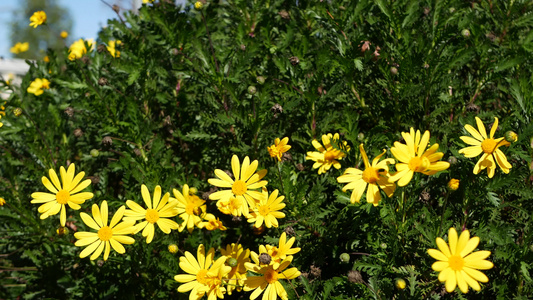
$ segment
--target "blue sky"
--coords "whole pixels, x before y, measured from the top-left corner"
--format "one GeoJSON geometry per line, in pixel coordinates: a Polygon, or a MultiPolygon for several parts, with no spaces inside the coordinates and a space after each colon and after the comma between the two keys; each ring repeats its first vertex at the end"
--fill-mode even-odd
{"type": "MultiPolygon", "coordinates": [[[[116,17],[115,12],[99,0],[59,0],[59,4],[69,10],[73,21],[73,27],[69,32],[71,40],[79,38],[95,38],[100,28],[107,24],[107,19],[116,17]]],[[[13,57],[9,51],[12,46],[9,37],[10,24],[14,10],[18,8],[20,0],[0,0],[0,56],[7,58],[13,57]]],[[[118,0],[106,0],[106,2],[112,4],[117,2],[122,3],[123,9],[130,9],[134,1],[128,0],[116,1],[118,0]]],[[[139,0],[136,2],[140,3],[143,1],[139,0]]]]}

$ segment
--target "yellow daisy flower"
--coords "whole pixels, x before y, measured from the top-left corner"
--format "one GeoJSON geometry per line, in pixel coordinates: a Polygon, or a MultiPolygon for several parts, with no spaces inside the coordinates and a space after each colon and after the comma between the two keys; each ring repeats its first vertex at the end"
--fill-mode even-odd
{"type": "Polygon", "coordinates": [[[287,144],[290,138],[286,137],[281,140],[278,138],[275,139],[274,144],[267,148],[267,149],[269,153],[272,158],[277,158],[279,162],[280,161],[283,154],[284,153],[288,151],[291,147],[292,146],[288,145],[287,144]]]}
{"type": "Polygon", "coordinates": [[[202,244],[198,247],[196,259],[189,251],[185,252],[185,256],[181,256],[179,265],[182,270],[189,274],[177,274],[174,278],[177,282],[184,283],[178,287],[177,291],[183,293],[191,291],[189,299],[201,299],[206,293],[208,300],[214,300],[218,298],[224,298],[224,294],[226,290],[222,285],[224,277],[231,271],[231,267],[224,265],[227,257],[223,256],[214,261],[214,248],[210,248],[206,256],[205,251],[205,246],[202,244]]]}
{"type": "Polygon", "coordinates": [[[36,11],[38,12],[34,12],[32,16],[30,18],[30,22],[29,26],[31,26],[35,28],[43,24],[47,21],[47,16],[45,12],[43,11],[36,11]]]}
{"type": "Polygon", "coordinates": [[[178,229],[179,232],[182,232],[185,227],[186,227],[190,234],[193,230],[195,225],[197,226],[201,221],[202,223],[202,218],[205,214],[206,210],[205,200],[201,199],[197,196],[191,193],[188,185],[186,183],[183,187],[183,195],[179,190],[173,189],[173,193],[178,202],[176,206],[179,216],[183,221],[180,225],[178,229]]]}
{"type": "Polygon", "coordinates": [[[145,220],[135,226],[135,233],[137,233],[141,230],[143,230],[142,235],[147,238],[145,243],[149,243],[153,240],[154,234],[154,224],[157,224],[161,231],[168,235],[173,230],[178,229],[178,225],[175,221],[168,219],[177,215],[176,202],[174,201],[169,202],[170,196],[168,192],[161,198],[161,188],[159,185],[155,187],[153,198],[153,202],[150,198],[150,194],[148,189],[144,183],[141,187],[141,194],[147,209],[145,209],[135,202],[127,199],[126,204],[130,209],[125,211],[124,221],[135,221],[143,219],[145,220]]]}
{"type": "Polygon", "coordinates": [[[261,170],[256,173],[258,162],[256,159],[251,164],[248,156],[245,157],[241,166],[237,156],[233,154],[231,162],[234,180],[223,171],[217,168],[214,172],[218,178],[207,179],[209,183],[215,186],[223,188],[231,188],[224,190],[218,191],[209,195],[210,200],[229,201],[232,196],[243,200],[242,211],[246,217],[249,213],[249,208],[253,208],[255,206],[255,202],[254,198],[262,200],[263,196],[260,191],[253,191],[254,189],[258,189],[267,185],[268,181],[261,180],[266,174],[268,170],[261,170]]]}
{"type": "Polygon", "coordinates": [[[506,141],[504,137],[494,139],[494,134],[498,126],[498,118],[495,117],[495,121],[488,136],[483,122],[477,117],[475,117],[478,129],[478,130],[468,124],[465,125],[465,129],[474,137],[462,136],[459,138],[471,146],[459,150],[459,153],[464,154],[467,158],[475,157],[483,153],[483,154],[474,167],[473,173],[477,174],[484,169],[487,168],[489,178],[493,178],[496,168],[496,163],[498,164],[504,173],[508,174],[512,166],[508,161],[504,153],[498,148],[501,146],[508,146],[511,144],[506,141]]]}
{"type": "Polygon", "coordinates": [[[301,248],[297,247],[291,248],[295,241],[295,237],[290,238],[287,242],[285,231],[284,231],[279,239],[279,243],[278,246],[266,245],[267,246],[261,245],[259,247],[259,254],[263,253],[267,253],[271,258],[271,262],[274,266],[274,270],[278,268],[280,263],[287,257],[294,254],[300,252],[301,248]]]}
{"type": "Polygon", "coordinates": [[[72,61],[80,58],[88,52],[86,45],[86,42],[89,47],[91,47],[93,43],[93,40],[91,39],[85,41],[82,39],[76,40],[78,41],[73,42],[69,48],[69,52],[68,59],[72,61]]]}
{"type": "Polygon", "coordinates": [[[296,267],[286,269],[292,261],[292,256],[286,257],[276,269],[272,264],[268,265],[261,265],[258,258],[258,255],[253,252],[251,256],[254,263],[245,263],[246,268],[250,271],[256,273],[261,274],[261,276],[248,276],[245,282],[244,291],[253,291],[249,298],[252,300],[258,298],[260,294],[264,292],[262,299],[265,300],[276,300],[278,296],[284,300],[288,300],[288,295],[279,281],[281,279],[285,279],[289,280],[297,277],[301,274],[296,267]]]}
{"type": "Polygon", "coordinates": [[[469,230],[464,230],[458,239],[455,228],[449,228],[448,239],[449,245],[440,237],[436,239],[439,250],[435,249],[428,249],[428,254],[437,260],[432,266],[433,270],[439,272],[438,278],[440,282],[445,282],[446,291],[450,293],[454,291],[457,285],[463,293],[468,293],[468,286],[472,287],[475,291],[480,291],[481,288],[478,282],[488,283],[488,277],[478,270],[487,270],[493,268],[493,263],[489,261],[485,260],[491,253],[490,251],[479,251],[471,253],[479,244],[479,237],[470,238],[469,230]]]}
{"type": "Polygon", "coordinates": [[[279,211],[286,206],[285,203],[282,203],[285,197],[280,195],[278,198],[279,191],[276,189],[271,193],[269,197],[263,197],[256,206],[253,210],[248,216],[248,222],[255,223],[254,227],[258,228],[264,223],[269,228],[274,227],[278,227],[278,223],[277,219],[286,217],[284,213],[279,211]]]}
{"type": "Polygon", "coordinates": [[[371,166],[362,143],[359,147],[365,167],[364,171],[354,168],[349,168],[340,176],[336,179],[340,183],[349,183],[342,189],[344,193],[346,190],[353,189],[350,199],[352,204],[356,202],[358,203],[368,185],[366,197],[367,202],[377,207],[381,199],[380,188],[385,192],[388,197],[391,197],[395,190],[396,186],[395,184],[388,181],[390,177],[388,170],[388,164],[395,164],[395,160],[391,158],[385,159],[380,162],[380,158],[387,152],[385,150],[373,160],[371,166]]]}
{"type": "Polygon", "coordinates": [[[402,132],[402,136],[407,144],[395,142],[393,147],[391,148],[391,152],[399,162],[395,165],[397,172],[389,178],[389,182],[394,182],[398,181],[398,186],[404,186],[408,184],[412,178],[414,173],[417,172],[427,175],[433,175],[440,171],[446,170],[450,165],[448,162],[438,161],[443,157],[444,153],[440,152],[436,152],[439,146],[438,144],[434,144],[426,150],[429,141],[430,135],[429,131],[426,130],[422,137],[419,130],[415,132],[413,128],[410,128],[410,133],[402,132]]]}
{"type": "Polygon", "coordinates": [[[93,204],[92,209],[92,217],[83,212],[79,214],[84,223],[91,228],[97,230],[97,232],[75,232],[74,237],[79,240],[74,245],[80,247],[87,246],[80,254],[80,258],[84,258],[92,253],[90,259],[95,260],[104,251],[103,261],[108,259],[111,247],[117,252],[121,254],[125,254],[125,249],[121,244],[132,244],[135,242],[134,238],[126,235],[134,233],[134,221],[126,221],[120,222],[124,214],[125,206],[121,206],[113,216],[108,226],[108,208],[107,201],[104,200],[99,208],[97,204],[93,204]]]}
{"type": "Polygon", "coordinates": [[[56,172],[52,169],[49,170],[49,174],[50,180],[44,176],[42,178],[43,185],[52,193],[42,192],[36,192],[31,195],[32,199],[31,203],[44,203],[38,208],[38,212],[41,213],[40,219],[45,219],[60,212],[60,220],[61,226],[65,226],[66,220],[66,209],[65,205],[68,205],[71,209],[78,210],[81,208],[80,204],[93,197],[93,193],[87,192],[79,193],[91,184],[91,180],[88,179],[81,181],[85,174],[85,172],[80,172],[75,177],[75,166],[72,162],[66,171],[62,165],[60,168],[61,183],[56,172]]]}
{"type": "Polygon", "coordinates": [[[36,78],[35,80],[31,82],[29,87],[27,88],[27,92],[30,93],[34,94],[36,97],[44,93],[43,89],[49,89],[50,87],[50,81],[44,78],[36,78]]]}
{"type": "Polygon", "coordinates": [[[225,264],[231,267],[231,271],[226,275],[225,280],[228,284],[226,288],[228,295],[231,295],[233,290],[240,292],[244,284],[244,280],[246,279],[246,275],[247,271],[244,265],[246,262],[250,262],[250,249],[244,249],[242,245],[233,243],[230,245],[226,245],[226,249],[220,249],[222,255],[227,258],[225,264]]]}
{"type": "MultiPolygon", "coordinates": [[[[339,141],[339,134],[337,133],[333,134],[329,133],[322,136],[323,147],[316,139],[311,142],[317,151],[311,152],[307,152],[306,160],[311,160],[315,161],[313,168],[314,169],[318,168],[318,175],[327,172],[332,166],[337,169],[340,169],[341,165],[339,161],[347,155],[339,149],[333,148],[331,141],[339,141]]],[[[341,145],[345,147],[346,151],[350,151],[346,141],[341,145]]]]}

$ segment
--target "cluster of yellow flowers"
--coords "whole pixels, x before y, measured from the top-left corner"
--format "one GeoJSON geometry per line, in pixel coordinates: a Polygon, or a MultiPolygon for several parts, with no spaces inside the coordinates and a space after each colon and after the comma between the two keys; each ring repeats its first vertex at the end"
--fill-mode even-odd
{"type": "Polygon", "coordinates": [[[245,157],[241,165],[237,155],[232,156],[231,163],[233,178],[220,169],[216,169],[214,172],[217,178],[212,178],[207,181],[216,187],[227,188],[211,194],[208,199],[217,200],[217,207],[222,213],[237,216],[243,216],[247,218],[249,223],[254,223],[255,228],[260,228],[264,222],[266,227],[278,227],[278,223],[277,219],[286,217],[284,213],[279,211],[285,207],[283,201],[285,196],[278,196],[280,192],[276,189],[269,195],[265,187],[268,182],[263,179],[267,173],[267,170],[261,170],[256,173],[258,165],[257,159],[250,163],[249,156],[245,157]],[[261,193],[258,189],[262,189],[261,193]]]}
{"type": "Polygon", "coordinates": [[[10,48],[10,52],[16,54],[22,53],[28,51],[29,49],[29,44],[28,42],[20,43],[22,42],[17,42],[14,46],[10,48]]]}
{"type": "Polygon", "coordinates": [[[295,241],[294,236],[287,241],[286,234],[282,233],[277,246],[267,245],[260,245],[258,253],[245,249],[242,245],[233,243],[220,250],[222,256],[215,260],[215,249],[211,247],[206,254],[204,244],[198,247],[196,259],[190,252],[185,252],[184,256],[180,257],[180,268],[188,274],[175,275],[174,279],[183,284],[178,287],[178,291],[183,293],[190,292],[189,299],[200,299],[205,295],[211,300],[219,298],[224,298],[224,294],[232,295],[233,291],[252,291],[250,299],[255,299],[263,293],[262,299],[275,300],[278,296],[282,299],[288,300],[288,295],[279,280],[284,279],[289,280],[298,277],[300,273],[297,268],[287,268],[293,260],[293,254],[298,253],[301,249],[292,247],[295,241]],[[247,275],[248,271],[257,274],[253,276],[247,275]]]}
{"type": "MultiPolygon", "coordinates": [[[[146,208],[131,200],[126,200],[126,206],[121,206],[113,216],[108,226],[108,208],[107,201],[102,201],[100,207],[96,204],[92,204],[92,217],[85,213],[80,213],[80,217],[85,224],[98,232],[77,232],[73,235],[79,240],[74,244],[81,247],[89,245],[80,254],[81,259],[92,253],[91,260],[97,259],[104,250],[104,261],[108,258],[111,247],[120,254],[126,251],[121,244],[132,244],[134,239],[126,235],[142,232],[142,236],[146,238],[146,243],[150,243],[154,237],[156,224],[163,233],[168,234],[173,230],[183,231],[186,226],[191,232],[194,225],[209,230],[226,230],[221,221],[213,215],[206,213],[204,201],[192,193],[186,184],[183,188],[183,194],[174,189],[173,192],[176,198],[172,198],[168,192],[162,196],[161,186],[156,186],[152,198],[147,186],[141,185],[141,195],[146,208]],[[170,218],[178,215],[183,221],[180,225],[170,218]],[[142,222],[136,224],[137,220],[142,222]]],[[[31,203],[42,205],[38,208],[41,220],[60,213],[60,226],[65,227],[67,217],[66,210],[67,206],[75,210],[79,210],[84,202],[94,196],[92,192],[81,192],[91,184],[91,179],[82,180],[85,175],[84,171],[75,175],[75,165],[71,163],[66,171],[64,167],[60,167],[61,182],[54,169],[49,169],[49,178],[43,175],[42,182],[49,192],[36,192],[31,195],[32,199],[31,203]]]]}
{"type": "MultiPolygon", "coordinates": [[[[406,186],[413,177],[414,173],[421,173],[427,175],[432,175],[449,168],[450,164],[441,160],[445,153],[437,152],[439,144],[429,145],[430,132],[426,130],[423,135],[418,129],[415,133],[414,128],[410,128],[410,132],[401,132],[405,143],[395,142],[390,151],[396,159],[388,158],[380,161],[386,150],[373,159],[371,165],[362,143],[359,148],[364,164],[364,169],[352,168],[347,168],[343,174],[336,179],[340,183],[346,183],[342,191],[353,190],[350,199],[352,203],[359,202],[366,189],[366,201],[378,207],[381,197],[380,190],[383,190],[388,197],[392,196],[396,188],[396,184],[401,187],[406,186]],[[389,173],[389,165],[395,165],[396,173],[389,173]]],[[[461,136],[462,140],[471,146],[458,150],[467,157],[476,157],[483,152],[482,156],[474,167],[473,173],[477,174],[483,169],[487,168],[489,178],[493,178],[497,164],[506,175],[512,167],[505,155],[498,147],[509,146],[511,141],[517,141],[517,135],[513,132],[508,132],[509,137],[494,138],[494,134],[498,125],[497,117],[488,136],[480,119],[476,116],[476,121],[479,131],[467,124],[464,128],[474,137],[461,136]]],[[[323,146],[316,140],[311,141],[317,151],[307,153],[306,159],[315,161],[313,168],[318,170],[318,175],[327,172],[332,166],[339,170],[341,166],[339,160],[345,157],[349,149],[345,141],[337,147],[332,147],[332,142],[339,143],[339,133],[333,134],[322,135],[323,146]]],[[[459,180],[450,182],[449,189],[454,190],[458,189],[459,180]]]]}

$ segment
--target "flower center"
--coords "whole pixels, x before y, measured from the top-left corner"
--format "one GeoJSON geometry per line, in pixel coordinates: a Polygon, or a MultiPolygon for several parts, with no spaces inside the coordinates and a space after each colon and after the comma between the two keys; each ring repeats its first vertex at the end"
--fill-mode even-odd
{"type": "Polygon", "coordinates": [[[246,183],[245,182],[241,180],[236,180],[232,186],[232,192],[236,195],[243,195],[246,193],[247,189],[246,183]]]}
{"type": "Polygon", "coordinates": [[[157,222],[159,218],[159,213],[154,209],[147,209],[146,214],[146,219],[149,223],[153,223],[152,224],[157,222]]]}
{"type": "Polygon", "coordinates": [[[207,275],[208,271],[204,269],[200,269],[202,270],[199,270],[196,276],[196,280],[201,284],[205,284],[204,285],[207,283],[208,279],[207,275]]]}
{"type": "Polygon", "coordinates": [[[429,160],[425,157],[413,157],[409,162],[408,167],[409,165],[409,169],[415,172],[422,172],[426,170],[429,165],[429,160]]]}
{"type": "Polygon", "coordinates": [[[190,215],[194,215],[195,207],[194,203],[188,203],[186,207],[186,213],[190,215]]]}
{"type": "Polygon", "coordinates": [[[335,159],[336,157],[336,151],[334,149],[327,151],[324,155],[324,160],[329,161],[331,161],[335,159]]]}
{"type": "Polygon", "coordinates": [[[113,235],[112,229],[108,226],[105,226],[98,230],[98,236],[101,241],[106,241],[110,240],[113,235]]]}
{"type": "Polygon", "coordinates": [[[362,177],[365,182],[370,183],[375,183],[377,180],[378,182],[379,177],[378,173],[376,169],[372,167],[367,167],[363,172],[362,177]]]}
{"type": "Polygon", "coordinates": [[[258,210],[259,214],[263,215],[264,216],[268,215],[270,213],[270,209],[267,205],[264,205],[260,206],[258,210]]]}
{"type": "Polygon", "coordinates": [[[497,144],[495,140],[493,139],[485,139],[481,144],[481,145],[483,152],[490,154],[491,154],[495,151],[497,144]]]}
{"type": "Polygon", "coordinates": [[[56,195],[56,199],[59,204],[67,204],[70,199],[70,194],[68,191],[64,190],[59,190],[56,195]]]}
{"type": "Polygon", "coordinates": [[[464,260],[461,256],[457,255],[453,255],[449,257],[448,262],[451,269],[455,271],[459,271],[463,269],[464,261],[464,260]]]}
{"type": "Polygon", "coordinates": [[[278,281],[278,272],[274,270],[270,269],[269,270],[268,269],[264,275],[265,280],[270,284],[274,283],[274,282],[278,281]]]}

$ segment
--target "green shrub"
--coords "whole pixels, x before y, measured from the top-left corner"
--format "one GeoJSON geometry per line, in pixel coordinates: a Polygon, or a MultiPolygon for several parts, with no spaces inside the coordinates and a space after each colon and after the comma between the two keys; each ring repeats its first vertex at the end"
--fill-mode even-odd
{"type": "MultiPolygon", "coordinates": [[[[303,273],[299,278],[282,282],[289,299],[412,299],[433,298],[526,299],[533,291],[530,267],[533,261],[531,218],[533,192],[531,175],[533,98],[532,82],[533,10],[529,1],[289,1],[273,0],[209,2],[196,11],[191,3],[183,8],[162,0],[144,6],[135,14],[128,12],[109,22],[86,52],[70,59],[68,50],[48,53],[49,62],[33,61],[19,88],[4,83],[2,89],[13,91],[6,103],[0,131],[0,195],[7,203],[0,208],[2,218],[0,246],[0,297],[10,299],[20,295],[26,298],[189,298],[188,293],[178,293],[174,275],[186,273],[178,266],[184,250],[195,254],[199,244],[218,249],[235,242],[257,253],[259,245],[276,245],[283,231],[301,248],[290,265],[303,273]],[[111,217],[128,199],[143,205],[140,189],[143,183],[152,194],[157,184],[173,198],[172,188],[181,191],[185,184],[198,190],[197,195],[206,201],[206,211],[221,219],[227,231],[199,229],[163,234],[158,228],[150,245],[139,232],[123,256],[112,251],[107,261],[79,257],[83,248],[75,246],[75,231],[92,231],[79,216],[81,211],[91,215],[91,205],[107,200],[111,217]],[[397,187],[391,198],[382,193],[379,205],[350,203],[350,195],[336,179],[348,168],[365,168],[359,147],[362,142],[371,160],[386,149],[385,158],[394,158],[389,149],[411,128],[431,131],[430,145],[437,143],[450,167],[430,177],[417,172],[405,187],[397,187]],[[278,189],[286,205],[278,226],[260,232],[245,218],[222,214],[208,196],[217,190],[208,181],[216,168],[231,173],[231,156],[259,161],[259,170],[267,170],[268,192],[278,189]],[[436,237],[445,238],[451,227],[480,238],[479,250],[488,250],[495,268],[484,271],[490,282],[482,284],[481,291],[447,293],[431,266],[435,261],[426,250],[437,247],[436,237]],[[72,163],[92,181],[86,190],[95,196],[81,205],[80,211],[68,208],[66,228],[60,228],[59,214],[39,220],[38,205],[30,203],[33,193],[47,191],[39,179],[72,163]],[[479,158],[467,158],[458,151],[467,146],[459,137],[470,136],[463,126],[475,124],[477,115],[487,127],[498,117],[497,138],[511,130],[517,133],[517,142],[500,147],[512,166],[508,175],[498,166],[492,179],[483,171],[476,175],[472,171],[479,158]],[[319,174],[305,154],[316,150],[310,142],[329,133],[341,135],[331,146],[344,156],[340,167],[319,174]],[[287,136],[291,148],[279,161],[270,157],[267,147],[287,136]],[[50,87],[37,96],[27,90],[36,78],[49,79],[50,87]],[[459,179],[458,189],[446,188],[451,178],[459,179]],[[175,243],[180,252],[173,254],[167,248],[175,243]],[[116,50],[108,51],[111,41],[116,50]]],[[[251,292],[234,292],[229,299],[248,298],[251,292]]]]}

